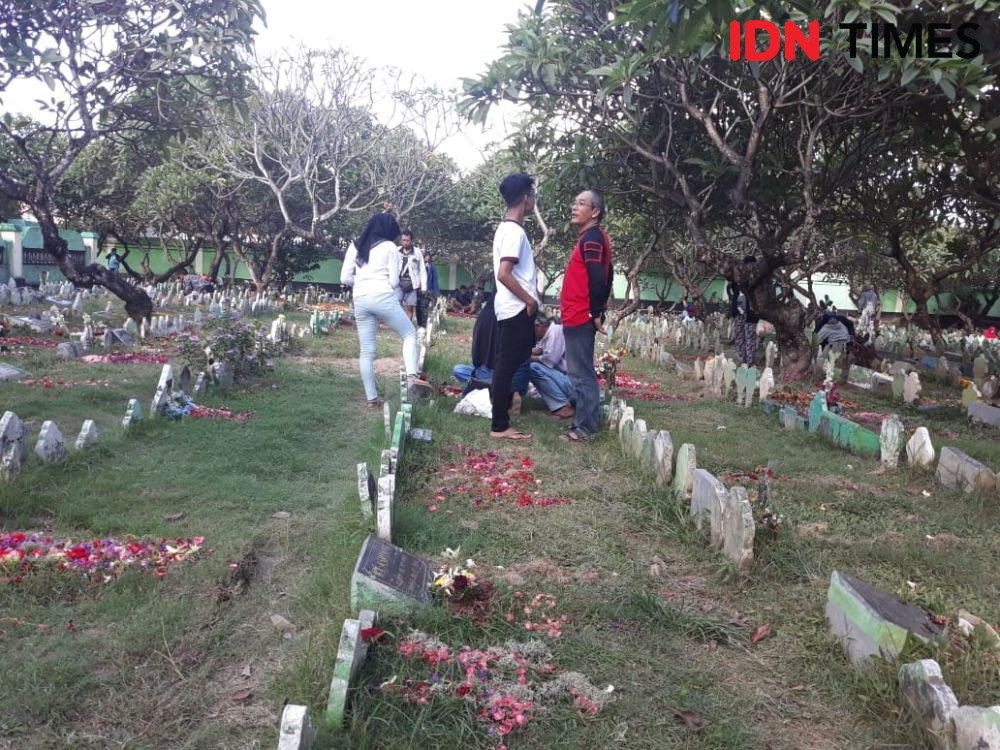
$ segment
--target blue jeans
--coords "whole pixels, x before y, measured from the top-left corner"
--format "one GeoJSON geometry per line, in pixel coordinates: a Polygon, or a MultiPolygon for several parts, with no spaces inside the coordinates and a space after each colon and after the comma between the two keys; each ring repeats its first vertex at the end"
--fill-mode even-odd
{"type": "Polygon", "coordinates": [[[565,357],[569,378],[573,386],[575,395],[575,416],[572,429],[581,435],[592,435],[598,431],[600,394],[593,363],[596,331],[591,322],[578,326],[564,326],[563,330],[565,341],[565,357]]]}
{"type": "Polygon", "coordinates": [[[379,322],[383,322],[401,338],[403,343],[403,359],[407,375],[417,375],[418,343],[416,331],[412,323],[401,306],[394,291],[385,294],[355,298],[354,303],[356,325],[360,346],[359,367],[367,398],[370,402],[378,398],[374,368],[377,329],[379,322]]]}
{"type": "Polygon", "coordinates": [[[553,368],[548,367],[538,362],[531,362],[530,367],[530,382],[534,384],[550,412],[553,412],[572,403],[575,398],[573,386],[567,374],[553,368]]]}
{"type": "MultiPolygon", "coordinates": [[[[453,366],[453,377],[462,384],[467,384],[474,373],[476,380],[492,384],[493,371],[484,365],[480,365],[475,371],[471,365],[463,364],[453,366]]],[[[527,393],[529,381],[529,370],[526,363],[515,372],[512,380],[511,393],[516,392],[523,396],[527,393]]]]}

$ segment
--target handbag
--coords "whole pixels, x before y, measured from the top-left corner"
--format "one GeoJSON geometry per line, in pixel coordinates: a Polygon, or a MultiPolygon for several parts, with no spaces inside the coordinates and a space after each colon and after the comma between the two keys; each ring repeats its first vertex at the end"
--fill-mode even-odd
{"type": "Polygon", "coordinates": [[[413,291],[414,287],[411,276],[410,275],[409,264],[404,258],[404,263],[399,280],[399,288],[405,293],[409,293],[413,291]]]}

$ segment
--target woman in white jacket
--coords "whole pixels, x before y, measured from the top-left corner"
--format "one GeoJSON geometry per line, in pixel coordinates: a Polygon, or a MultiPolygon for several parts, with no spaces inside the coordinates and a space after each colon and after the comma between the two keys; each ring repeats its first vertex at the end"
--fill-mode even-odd
{"type": "Polygon", "coordinates": [[[347,251],[341,273],[341,283],[353,287],[355,318],[360,346],[359,367],[369,408],[380,408],[374,369],[377,327],[381,321],[391,328],[403,340],[403,359],[412,396],[421,395],[430,391],[430,384],[420,379],[417,369],[418,349],[417,335],[412,323],[400,304],[397,294],[401,265],[396,240],[400,235],[400,229],[395,218],[390,213],[380,213],[371,218],[360,236],[347,251]]]}

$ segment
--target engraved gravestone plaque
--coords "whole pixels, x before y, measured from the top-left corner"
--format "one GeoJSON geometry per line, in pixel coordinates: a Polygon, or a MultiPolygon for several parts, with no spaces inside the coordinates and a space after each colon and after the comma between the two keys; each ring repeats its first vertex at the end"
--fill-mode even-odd
{"type": "Polygon", "coordinates": [[[373,535],[369,535],[362,546],[352,578],[351,601],[353,610],[374,609],[383,612],[408,612],[430,604],[431,599],[428,587],[435,575],[427,561],[373,535]]]}

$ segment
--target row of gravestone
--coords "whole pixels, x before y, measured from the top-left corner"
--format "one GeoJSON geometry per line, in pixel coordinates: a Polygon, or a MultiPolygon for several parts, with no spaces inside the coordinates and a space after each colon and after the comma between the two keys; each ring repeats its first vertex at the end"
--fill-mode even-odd
{"type": "MultiPolygon", "coordinates": [[[[0,419],[0,479],[10,481],[21,472],[28,458],[26,426],[13,411],[6,411],[0,419]]],[[[51,419],[43,422],[33,451],[42,463],[53,463],[63,460],[68,454],[68,449],[64,438],[56,422],[51,419]]],[[[98,443],[98,434],[94,420],[85,420],[75,443],[75,448],[80,451],[98,443]]]]}
{"type": "MultiPolygon", "coordinates": [[[[891,469],[896,468],[901,451],[904,425],[897,415],[891,414],[883,420],[878,434],[828,410],[826,392],[820,389],[812,399],[808,418],[800,416],[792,406],[782,406],[778,412],[780,421],[786,430],[807,430],[838,446],[863,455],[878,456],[883,467],[891,469]]],[[[978,492],[987,493],[997,489],[996,472],[955,447],[947,446],[941,449],[935,474],[938,481],[944,487],[969,493],[978,492]]],[[[916,429],[904,446],[908,464],[929,470],[933,467],[936,454],[929,432],[925,426],[916,429]]],[[[763,404],[766,410],[778,406],[772,402],[763,404]]]]}
{"type": "MultiPolygon", "coordinates": [[[[928,612],[845,572],[833,571],[828,589],[825,613],[831,634],[839,640],[852,664],[859,669],[867,669],[874,659],[897,660],[911,639],[924,644],[946,645],[950,635],[928,612]]],[[[997,750],[1000,746],[1000,706],[960,706],[952,690],[945,682],[939,664],[931,658],[902,664],[898,671],[900,700],[926,731],[933,746],[952,750],[997,750]]],[[[996,652],[1000,652],[1000,638],[989,624],[964,610],[959,610],[955,617],[958,632],[963,636],[980,638],[996,652]]]]}
{"type": "MultiPolygon", "coordinates": [[[[898,462],[903,425],[896,414],[884,419],[878,435],[846,418],[827,410],[826,392],[820,390],[812,399],[808,419],[802,419],[791,405],[780,409],[779,418],[786,429],[807,429],[834,444],[862,455],[878,455],[886,468],[895,468],[898,462]]],[[[757,378],[756,368],[739,365],[722,354],[702,362],[697,359],[693,368],[678,362],[676,367],[681,377],[705,378],[714,393],[726,399],[731,388],[735,389],[737,403],[750,407],[757,378]]],[[[992,490],[996,485],[995,472],[956,448],[950,447],[943,449],[936,474],[942,486],[967,492],[992,490]]],[[[935,453],[927,428],[919,427],[905,446],[909,464],[929,468],[933,464],[935,453]]],[[[897,368],[892,384],[894,394],[908,404],[916,403],[921,388],[917,372],[906,374],[903,368],[897,368]]],[[[1000,409],[969,400],[969,417],[1000,427],[1000,409]]],[[[770,368],[765,368],[759,387],[761,404],[765,411],[772,411],[778,406],[767,399],[774,382],[770,368]]]]}
{"type": "MultiPolygon", "coordinates": [[[[22,471],[28,458],[26,430],[22,421],[13,411],[6,411],[0,423],[0,478],[9,482],[22,471]]],[[[224,360],[213,363],[208,372],[200,372],[192,387],[190,370],[187,365],[182,370],[179,381],[180,393],[196,396],[204,394],[210,380],[222,391],[233,385],[234,377],[232,365],[224,360]]],[[[48,419],[42,425],[34,450],[40,461],[50,463],[61,461],[69,454],[66,442],[56,422],[48,419]]],[[[159,380],[150,405],[150,414],[162,413],[168,402],[178,394],[174,390],[174,377],[172,367],[168,363],[162,368],[159,380]]],[[[94,420],[85,420],[74,444],[78,451],[98,443],[98,434],[94,420]]],[[[128,402],[121,424],[125,431],[143,420],[143,411],[138,399],[132,398],[128,402]]]]}
{"type": "MultiPolygon", "coordinates": [[[[0,479],[7,481],[14,479],[23,469],[27,460],[27,434],[24,424],[13,411],[6,411],[0,421],[0,479]]],[[[42,425],[35,447],[35,453],[43,463],[51,463],[61,461],[69,454],[65,440],[55,421],[47,420],[42,425]]],[[[95,422],[91,420],[85,420],[74,444],[76,450],[83,450],[96,444],[99,440],[95,422]]],[[[122,427],[126,431],[143,419],[143,412],[138,400],[133,398],[129,400],[122,421],[122,427]]]]}
{"type": "Polygon", "coordinates": [[[605,419],[609,428],[616,431],[624,453],[639,462],[640,467],[655,477],[658,486],[665,486],[672,481],[671,492],[676,502],[688,505],[690,515],[699,529],[707,517],[710,523],[710,538],[712,545],[718,547],[739,573],[747,573],[752,566],[755,525],[752,510],[745,488],[735,487],[728,489],[707,471],[697,468],[695,445],[685,443],[679,447],[675,460],[672,440],[668,431],[649,430],[644,419],[636,418],[634,408],[614,396],[604,410],[605,419]]]}
{"type": "MultiPolygon", "coordinates": [[[[381,452],[379,472],[377,479],[365,461],[357,465],[358,494],[362,517],[374,523],[375,531],[364,540],[352,574],[350,599],[352,611],[359,612],[358,618],[347,618],[343,624],[324,718],[326,725],[335,730],[343,729],[351,690],[367,657],[369,632],[375,625],[380,614],[402,615],[431,603],[429,587],[435,576],[427,561],[393,544],[393,524],[396,495],[396,476],[402,464],[407,439],[411,432],[413,405],[409,400],[406,372],[401,368],[399,379],[401,409],[393,417],[389,403],[383,403],[384,431],[390,445],[381,452]]],[[[284,708],[279,731],[279,750],[310,750],[315,735],[305,706],[289,704],[284,708]]],[[[421,339],[422,353],[434,334],[434,325],[429,325],[421,339]]],[[[433,322],[440,323],[436,315],[433,322]]]]}
{"type": "MultiPolygon", "coordinates": [[[[27,432],[23,422],[13,411],[6,411],[0,421],[0,478],[9,482],[22,471],[27,461],[27,432]]],[[[42,425],[33,451],[42,463],[53,463],[63,460],[68,454],[66,442],[56,422],[48,419],[42,425]]],[[[172,390],[173,377],[170,365],[164,365],[159,383],[151,404],[151,413],[157,413],[172,390]]],[[[96,444],[100,438],[94,420],[85,420],[74,444],[75,450],[83,450],[96,444]]],[[[128,431],[144,419],[142,407],[138,399],[133,398],[128,401],[121,423],[123,430],[128,431]]]]}
{"type": "MultiPolygon", "coordinates": [[[[942,629],[923,611],[842,572],[833,572],[827,602],[827,617],[832,633],[840,639],[853,663],[864,664],[874,655],[897,657],[909,634],[925,642],[940,635],[942,629]]],[[[931,659],[903,665],[898,673],[902,700],[935,738],[943,738],[942,747],[969,750],[1000,748],[1000,707],[960,706],[941,677],[939,665],[931,659]]],[[[678,452],[673,487],[676,499],[690,498],[690,513],[699,529],[707,516],[712,544],[719,546],[741,572],[752,567],[755,524],[744,487],[727,488],[709,472],[696,466],[695,446],[684,443],[678,452]]],[[[643,420],[634,418],[634,410],[614,398],[605,413],[610,427],[617,427],[623,449],[657,473],[658,484],[665,464],[651,460],[649,436],[670,434],[649,432],[643,420]]],[[[896,414],[883,421],[881,440],[872,433],[857,441],[857,425],[850,431],[842,425],[827,429],[840,441],[863,447],[862,452],[874,452],[874,440],[885,464],[896,465],[903,426],[896,414]]],[[[982,466],[955,449],[945,447],[938,465],[938,478],[969,491],[989,481],[982,466]]],[[[821,390],[813,401],[816,407],[808,421],[798,416],[792,407],[783,408],[782,418],[788,426],[790,409],[793,429],[812,429],[818,433],[833,414],[826,411],[826,394],[821,390]]],[[[934,453],[926,428],[920,427],[906,447],[909,461],[924,466],[933,463],[934,453]]],[[[963,611],[958,621],[970,629],[982,628],[1000,649],[1000,639],[988,624],[963,611]]],[[[777,405],[764,399],[762,405],[771,412],[777,405]]]]}
{"type": "MultiPolygon", "coordinates": [[[[735,400],[738,405],[748,408],[752,405],[755,391],[757,391],[760,402],[767,401],[775,384],[772,367],[766,366],[758,377],[758,368],[744,364],[737,365],[735,360],[727,358],[724,353],[704,360],[699,359],[694,362],[694,380],[704,379],[706,386],[714,395],[725,400],[730,400],[735,392],[735,400]]],[[[679,362],[678,371],[683,367],[679,362]]]]}

